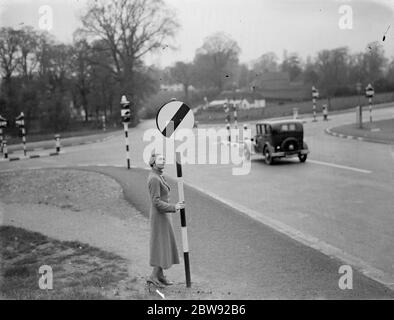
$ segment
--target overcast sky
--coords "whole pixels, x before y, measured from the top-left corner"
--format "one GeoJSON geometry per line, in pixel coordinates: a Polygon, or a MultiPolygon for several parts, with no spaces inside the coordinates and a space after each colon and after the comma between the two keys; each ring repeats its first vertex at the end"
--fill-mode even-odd
{"type": "MultiPolygon", "coordinates": [[[[241,62],[249,62],[257,58],[264,52],[273,51],[282,59],[284,48],[290,53],[297,52],[304,58],[308,55],[314,56],[320,49],[330,49],[342,46],[348,46],[352,52],[364,51],[369,42],[378,41],[384,45],[386,56],[390,57],[394,56],[394,25],[389,28],[394,22],[394,0],[354,0],[350,1],[330,0],[165,0],[167,4],[175,10],[181,27],[171,44],[178,48],[174,51],[167,49],[148,57],[146,61],[163,67],[180,60],[191,61],[197,48],[201,46],[206,37],[218,31],[224,32],[236,40],[242,51],[240,57],[241,62]],[[338,24],[342,15],[339,11],[342,5],[350,5],[353,12],[353,29],[341,29],[338,24]],[[383,43],[382,38],[388,28],[386,39],[383,43]]],[[[80,24],[78,16],[83,12],[86,2],[82,0],[0,0],[0,25],[17,27],[22,23],[38,28],[39,6],[48,5],[53,9],[54,22],[52,32],[60,41],[71,42],[73,32],[80,24]]]]}

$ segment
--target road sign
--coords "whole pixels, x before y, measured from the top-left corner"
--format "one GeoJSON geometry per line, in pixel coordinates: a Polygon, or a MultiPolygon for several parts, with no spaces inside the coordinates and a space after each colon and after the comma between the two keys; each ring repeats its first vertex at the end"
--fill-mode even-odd
{"type": "Polygon", "coordinates": [[[374,96],[374,89],[371,84],[367,84],[369,85],[365,88],[365,91],[366,97],[371,98],[374,96]]]}
{"type": "Polygon", "coordinates": [[[7,127],[7,119],[6,119],[0,115],[0,128],[4,128],[7,127]]]}
{"type": "Polygon", "coordinates": [[[156,124],[158,129],[164,136],[168,138],[172,136],[173,132],[178,129],[192,129],[194,126],[194,114],[186,104],[180,101],[170,101],[162,106],[157,113],[156,118],[156,124]]]}
{"type": "Polygon", "coordinates": [[[23,128],[24,126],[24,115],[22,111],[20,115],[16,117],[15,122],[15,123],[18,127],[23,128]]]}
{"type": "Polygon", "coordinates": [[[319,93],[317,89],[313,86],[312,87],[312,97],[314,98],[318,98],[319,97],[319,93]]]}
{"type": "Polygon", "coordinates": [[[124,94],[121,98],[121,103],[120,101],[121,107],[121,114],[122,122],[125,123],[129,123],[131,119],[130,107],[130,103],[127,99],[125,95],[124,94]]]}

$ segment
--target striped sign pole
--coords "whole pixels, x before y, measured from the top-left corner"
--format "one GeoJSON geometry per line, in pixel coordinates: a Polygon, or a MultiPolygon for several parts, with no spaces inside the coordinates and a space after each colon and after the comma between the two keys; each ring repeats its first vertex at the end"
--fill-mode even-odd
{"type": "Polygon", "coordinates": [[[125,139],[126,149],[126,153],[127,169],[130,169],[130,152],[129,141],[128,128],[128,124],[131,120],[130,103],[127,99],[125,95],[121,96],[121,100],[120,104],[122,109],[121,110],[121,116],[124,127],[125,139]]]}
{"type": "Polygon", "coordinates": [[[102,117],[102,126],[104,133],[106,130],[106,118],[104,114],[102,117]]]}
{"type": "Polygon", "coordinates": [[[230,119],[229,108],[227,101],[225,104],[224,102],[225,119],[226,126],[228,138],[228,141],[230,144],[231,140],[230,123],[230,119]]]}
{"type": "Polygon", "coordinates": [[[60,153],[60,135],[58,134],[55,135],[56,145],[56,152],[59,153],[60,153]]]}
{"type": "MultiPolygon", "coordinates": [[[[157,113],[156,118],[156,124],[158,129],[166,139],[174,139],[174,146],[175,160],[177,175],[179,202],[184,202],[184,191],[181,160],[181,152],[176,152],[175,139],[175,130],[186,129],[192,130],[194,125],[194,114],[185,103],[173,99],[161,107],[157,113]]],[[[189,289],[191,286],[190,264],[189,255],[189,249],[187,233],[186,218],[186,213],[184,207],[180,212],[182,235],[182,241],[184,256],[184,261],[186,281],[186,285],[189,289]]]]}
{"type": "Polygon", "coordinates": [[[126,148],[126,155],[127,165],[127,169],[130,169],[130,150],[129,145],[128,128],[128,123],[124,122],[123,125],[124,123],[125,140],[126,148]]]}
{"type": "Polygon", "coordinates": [[[235,133],[236,131],[236,136],[235,138],[236,142],[240,142],[238,140],[239,135],[238,133],[238,129],[237,112],[236,103],[234,99],[234,106],[233,104],[234,109],[233,113],[234,117],[234,126],[236,130],[235,133]]]}
{"type": "Polygon", "coordinates": [[[313,86],[312,87],[312,94],[313,110],[313,121],[315,122],[317,121],[316,114],[316,98],[320,97],[319,96],[319,93],[317,89],[313,86]]]}
{"type": "MultiPolygon", "coordinates": [[[[190,268],[189,251],[188,238],[186,220],[186,215],[185,208],[181,209],[180,210],[181,223],[182,241],[184,258],[184,262],[186,281],[186,285],[189,289],[191,286],[191,279],[190,268]]],[[[176,152],[176,167],[178,182],[177,180],[179,199],[180,202],[184,202],[184,189],[182,171],[181,156],[180,152],[176,152]]]]}
{"type": "Polygon", "coordinates": [[[8,159],[8,155],[7,142],[6,140],[3,140],[3,151],[4,159],[8,159]]]}
{"type": "Polygon", "coordinates": [[[370,119],[370,123],[372,123],[372,97],[369,97],[369,111],[370,119]]]}
{"type": "Polygon", "coordinates": [[[316,100],[317,99],[313,98],[313,121],[315,122],[317,121],[316,116],[316,100]]]}
{"type": "Polygon", "coordinates": [[[0,125],[0,151],[2,154],[3,150],[3,129],[0,125]]]}
{"type": "Polygon", "coordinates": [[[21,128],[22,134],[22,139],[23,145],[24,155],[26,158],[27,153],[26,148],[26,135],[25,128],[23,127],[21,128]]]}

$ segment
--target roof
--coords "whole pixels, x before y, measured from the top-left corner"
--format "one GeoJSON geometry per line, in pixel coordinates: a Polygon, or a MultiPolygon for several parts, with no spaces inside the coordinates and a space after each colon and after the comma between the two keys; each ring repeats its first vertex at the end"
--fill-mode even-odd
{"type": "Polygon", "coordinates": [[[234,91],[236,92],[230,91],[224,91],[219,94],[218,98],[221,99],[229,99],[231,100],[235,98],[237,100],[245,99],[249,101],[259,100],[263,100],[264,99],[263,95],[257,92],[243,91],[234,91]]]}
{"type": "Polygon", "coordinates": [[[302,125],[304,123],[300,120],[288,119],[282,119],[280,120],[267,120],[256,123],[257,124],[268,124],[272,125],[279,124],[296,123],[298,123],[302,125]]]}

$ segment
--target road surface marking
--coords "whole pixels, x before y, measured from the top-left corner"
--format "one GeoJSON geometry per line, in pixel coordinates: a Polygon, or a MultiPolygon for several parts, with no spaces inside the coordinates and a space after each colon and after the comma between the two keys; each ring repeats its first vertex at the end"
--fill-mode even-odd
{"type": "Polygon", "coordinates": [[[328,166],[336,168],[344,169],[353,171],[367,174],[373,173],[371,172],[373,171],[361,169],[353,167],[341,165],[336,164],[332,163],[319,161],[310,159],[308,162],[314,163],[316,164],[328,166]]]}

